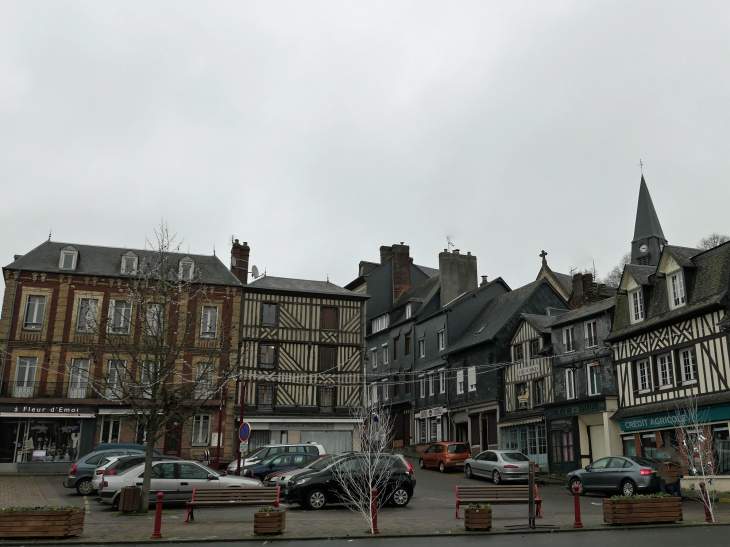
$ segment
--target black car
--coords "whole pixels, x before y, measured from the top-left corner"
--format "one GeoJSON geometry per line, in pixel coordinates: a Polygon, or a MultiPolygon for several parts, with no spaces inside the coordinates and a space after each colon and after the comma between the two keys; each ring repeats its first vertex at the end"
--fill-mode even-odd
{"type": "MultiPolygon", "coordinates": [[[[334,472],[336,466],[343,466],[350,469],[357,480],[358,469],[363,465],[364,458],[359,454],[355,453],[333,459],[332,463],[320,471],[313,471],[295,476],[285,487],[283,493],[288,503],[296,503],[313,510],[323,509],[328,503],[341,503],[342,486],[337,480],[334,472]]],[[[405,507],[413,496],[416,480],[413,476],[413,468],[402,455],[389,455],[379,459],[377,467],[379,472],[388,473],[388,481],[383,499],[385,503],[390,503],[398,507],[405,507]]]]}
{"type": "Polygon", "coordinates": [[[619,493],[626,496],[642,493],[657,492],[660,488],[660,482],[655,473],[660,463],[652,459],[632,456],[615,456],[600,459],[582,469],[576,470],[566,474],[566,486],[572,493],[574,484],[578,486],[580,495],[590,492],[619,493]]]}

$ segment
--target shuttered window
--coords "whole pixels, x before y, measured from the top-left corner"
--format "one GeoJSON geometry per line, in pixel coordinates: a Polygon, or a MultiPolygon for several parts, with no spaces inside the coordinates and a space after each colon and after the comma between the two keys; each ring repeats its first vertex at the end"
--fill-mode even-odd
{"type": "Polygon", "coordinates": [[[336,372],[337,360],[336,355],[337,351],[337,347],[324,346],[320,346],[319,372],[328,372],[332,373],[336,372]]]}
{"type": "Polygon", "coordinates": [[[321,316],[321,330],[336,330],[338,325],[338,309],[335,307],[322,307],[321,316]]]}

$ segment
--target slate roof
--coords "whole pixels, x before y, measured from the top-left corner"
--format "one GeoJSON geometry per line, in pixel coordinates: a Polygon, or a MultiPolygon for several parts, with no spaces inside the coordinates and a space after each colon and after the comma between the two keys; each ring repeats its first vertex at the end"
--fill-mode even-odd
{"type": "Polygon", "coordinates": [[[570,294],[572,293],[572,277],[568,274],[561,273],[557,272],[553,272],[553,274],[567,293],[570,294]]]}
{"type": "Polygon", "coordinates": [[[655,209],[645,181],[642,175],[638,202],[634,236],[633,241],[653,237],[657,237],[662,240],[666,241],[655,209]]]}
{"type": "Polygon", "coordinates": [[[250,289],[266,291],[266,290],[291,292],[310,293],[328,296],[339,297],[347,297],[361,299],[365,299],[370,296],[358,294],[333,284],[328,281],[320,281],[285,278],[265,275],[244,286],[246,290],[250,289]]]}
{"type": "Polygon", "coordinates": [[[440,278],[438,275],[428,279],[422,283],[403,292],[394,303],[392,309],[393,309],[405,304],[410,301],[417,301],[425,303],[433,297],[435,293],[440,287],[440,278]]]}
{"type": "Polygon", "coordinates": [[[704,251],[700,249],[683,247],[666,245],[664,250],[670,254],[681,267],[695,267],[691,259],[704,251]]]}
{"type": "MultiPolygon", "coordinates": [[[[139,262],[150,260],[156,256],[154,252],[145,250],[85,245],[51,241],[46,241],[34,249],[3,268],[3,269],[75,275],[112,277],[119,278],[132,277],[121,273],[121,261],[122,255],[131,251],[138,255],[139,262]],[[63,270],[59,268],[60,253],[62,249],[70,246],[74,248],[79,252],[75,270],[63,270]]],[[[185,257],[191,257],[195,263],[195,270],[201,283],[217,285],[242,286],[242,284],[224,264],[215,256],[175,253],[169,253],[175,263],[185,257]]]]}
{"type": "Polygon", "coordinates": [[[631,264],[625,264],[625,271],[628,271],[636,281],[638,283],[642,285],[651,285],[650,276],[656,272],[656,268],[652,266],[647,266],[631,264]]]}
{"type": "Polygon", "coordinates": [[[466,329],[462,337],[448,348],[449,353],[463,349],[490,340],[496,336],[501,330],[520,309],[536,289],[543,283],[550,285],[546,278],[540,279],[490,300],[466,329]]]}
{"type": "Polygon", "coordinates": [[[554,326],[557,326],[570,323],[589,317],[593,315],[602,313],[614,307],[616,302],[616,297],[612,297],[600,301],[583,305],[581,308],[571,311],[556,318],[557,319],[554,323],[554,326]]]}
{"type": "Polygon", "coordinates": [[[520,315],[531,325],[540,332],[546,334],[551,332],[551,327],[556,321],[558,317],[545,315],[529,314],[524,313],[520,315]]]}
{"type": "Polygon", "coordinates": [[[660,325],[678,320],[682,317],[700,313],[707,309],[715,308],[721,305],[727,305],[730,288],[730,241],[714,248],[695,255],[691,259],[695,269],[685,277],[687,288],[688,303],[684,307],[670,310],[666,278],[660,278],[651,283],[646,300],[646,320],[633,325],[629,321],[629,309],[628,295],[622,294],[617,297],[613,329],[607,340],[614,340],[655,328],[660,325]]]}
{"type": "Polygon", "coordinates": [[[433,277],[439,275],[439,269],[437,268],[433,268],[414,264],[417,268],[421,270],[422,272],[430,277],[433,277]]]}

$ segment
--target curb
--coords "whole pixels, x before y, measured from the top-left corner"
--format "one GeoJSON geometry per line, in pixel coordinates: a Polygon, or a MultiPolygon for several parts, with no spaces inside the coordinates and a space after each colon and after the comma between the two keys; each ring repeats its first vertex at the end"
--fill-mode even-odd
{"type": "MultiPolygon", "coordinates": [[[[129,540],[125,539],[119,540],[108,539],[100,540],[85,540],[81,538],[67,538],[63,540],[64,545],[107,545],[111,544],[130,545],[153,545],[178,543],[180,544],[238,542],[250,542],[315,541],[352,539],[391,539],[429,537],[466,536],[485,536],[502,535],[598,532],[602,531],[617,532],[648,529],[669,529],[711,526],[730,526],[730,523],[710,523],[698,522],[696,523],[668,524],[651,524],[628,527],[624,526],[610,527],[586,527],[581,529],[571,528],[535,529],[506,530],[483,532],[461,530],[440,533],[404,534],[379,534],[375,536],[368,534],[340,536],[279,537],[261,536],[238,538],[214,538],[206,539],[172,538],[164,537],[160,539],[129,540]]],[[[0,540],[0,546],[59,545],[58,541],[42,540],[0,540]]]]}

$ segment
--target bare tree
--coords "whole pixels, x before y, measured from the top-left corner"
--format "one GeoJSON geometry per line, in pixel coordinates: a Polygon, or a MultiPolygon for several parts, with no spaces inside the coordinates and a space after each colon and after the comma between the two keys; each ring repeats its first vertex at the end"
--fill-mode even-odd
{"type": "Polygon", "coordinates": [[[613,267],[600,282],[611,288],[618,288],[620,283],[624,268],[626,264],[630,263],[631,259],[631,252],[626,252],[621,258],[618,264],[613,267]]]}
{"type": "Polygon", "coordinates": [[[377,489],[377,505],[383,505],[389,490],[397,489],[398,484],[392,485],[392,469],[396,461],[394,456],[385,450],[393,441],[394,423],[387,408],[375,401],[369,406],[357,407],[351,410],[352,417],[357,419],[360,426],[360,451],[352,457],[338,460],[333,467],[333,476],[341,488],[341,499],[352,511],[360,514],[366,521],[371,533],[374,533],[373,521],[371,511],[373,489],[377,489]]]}
{"type": "Polygon", "coordinates": [[[730,236],[716,232],[712,232],[709,236],[703,238],[698,242],[697,247],[704,250],[708,250],[717,246],[730,240],[730,236]]]}
{"type": "Polygon", "coordinates": [[[717,497],[715,485],[716,465],[716,450],[707,417],[707,411],[699,407],[696,395],[692,394],[686,397],[679,403],[675,413],[675,422],[677,426],[677,446],[680,456],[690,475],[698,478],[700,486],[700,499],[714,521],[714,509],[717,497]]]}
{"type": "MultiPolygon", "coordinates": [[[[198,267],[184,259],[185,255],[178,254],[174,236],[164,222],[155,232],[155,240],[147,245],[145,253],[125,265],[127,278],[120,282],[120,293],[110,304],[108,317],[101,317],[96,303],[82,314],[86,321],[85,330],[97,341],[86,347],[94,372],[87,380],[97,396],[127,407],[136,423],[138,442],[145,442],[147,447],[139,512],[148,512],[151,474],[155,442],[167,434],[175,442],[181,442],[178,433],[210,398],[217,399],[229,380],[236,377],[231,365],[236,362],[234,347],[231,342],[231,333],[222,320],[230,313],[231,300],[221,299],[215,306],[209,297],[210,289],[201,284],[198,267]]],[[[208,437],[210,422],[198,424],[202,434],[208,437]]],[[[83,372],[71,370],[71,377],[82,378],[83,372]]]]}

